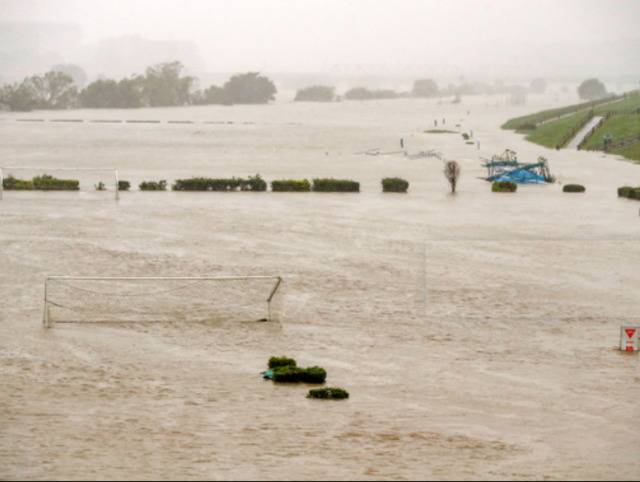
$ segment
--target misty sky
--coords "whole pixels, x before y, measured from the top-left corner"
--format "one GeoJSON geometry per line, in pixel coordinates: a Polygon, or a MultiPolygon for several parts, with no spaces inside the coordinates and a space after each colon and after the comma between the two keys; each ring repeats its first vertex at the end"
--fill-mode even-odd
{"type": "Polygon", "coordinates": [[[640,0],[454,0],[440,1],[418,0],[349,0],[232,0],[129,0],[123,2],[88,0],[0,0],[0,21],[21,21],[72,22],[81,26],[85,45],[109,37],[136,34],[150,39],[193,41],[209,71],[259,70],[286,72],[372,72],[380,71],[418,72],[448,64],[478,67],[487,62],[498,65],[519,62],[525,65],[532,59],[519,59],[521,46],[554,45],[600,43],[640,37],[640,0]]]}

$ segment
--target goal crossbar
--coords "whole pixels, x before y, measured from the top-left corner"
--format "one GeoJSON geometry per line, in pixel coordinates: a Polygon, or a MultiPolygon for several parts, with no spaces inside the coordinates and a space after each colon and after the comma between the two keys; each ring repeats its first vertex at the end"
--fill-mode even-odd
{"type": "Polygon", "coordinates": [[[4,190],[4,171],[16,171],[20,170],[29,171],[66,172],[109,172],[113,173],[115,184],[115,199],[119,201],[119,173],[117,168],[106,168],[58,167],[36,166],[0,166],[0,201],[3,200],[4,190]]]}
{"type": "MultiPolygon", "coordinates": [[[[253,280],[272,281],[273,285],[264,300],[267,304],[267,312],[266,321],[272,321],[272,303],[282,284],[283,280],[282,276],[264,275],[249,275],[245,276],[46,276],[44,286],[44,297],[43,326],[49,328],[53,326],[54,322],[51,318],[50,313],[50,306],[57,306],[50,298],[50,283],[58,281],[112,281],[116,282],[121,281],[167,281],[171,282],[182,281],[217,281],[221,282],[230,281],[248,281],[253,280]]],[[[57,322],[64,323],[62,320],[57,322]]]]}

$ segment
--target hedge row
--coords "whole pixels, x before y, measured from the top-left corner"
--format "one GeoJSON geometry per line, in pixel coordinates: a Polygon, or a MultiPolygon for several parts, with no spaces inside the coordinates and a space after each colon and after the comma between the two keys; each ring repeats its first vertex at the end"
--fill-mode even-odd
{"type": "Polygon", "coordinates": [[[3,180],[3,188],[7,190],[32,190],[55,191],[79,191],[79,180],[59,179],[49,175],[35,176],[32,180],[25,180],[17,179],[12,176],[10,176],[3,180]]]}
{"type": "Polygon", "coordinates": [[[640,187],[637,187],[626,186],[618,188],[618,196],[620,197],[624,197],[630,199],[640,200],[640,187]]]}
{"type": "Polygon", "coordinates": [[[341,388],[322,388],[318,389],[313,389],[309,391],[307,398],[322,399],[335,399],[333,400],[348,399],[350,394],[345,390],[341,388]]]}
{"type": "Polygon", "coordinates": [[[202,177],[176,180],[172,187],[174,191],[266,191],[267,187],[267,183],[259,175],[251,176],[247,179],[239,178],[206,178],[202,177]]]}
{"type": "Polygon", "coordinates": [[[141,191],[166,191],[167,187],[167,182],[165,179],[160,181],[144,181],[138,185],[141,191]]]}
{"type": "Polygon", "coordinates": [[[298,180],[289,179],[287,180],[276,180],[271,182],[271,187],[273,192],[307,192],[311,191],[311,186],[310,182],[306,179],[298,180]]]}
{"type": "Polygon", "coordinates": [[[313,185],[312,190],[316,192],[359,192],[360,186],[359,182],[349,180],[345,180],[330,178],[317,178],[313,180],[313,185]]]}
{"type": "Polygon", "coordinates": [[[400,178],[395,177],[393,178],[385,178],[381,181],[383,190],[383,192],[396,192],[403,193],[407,192],[409,185],[408,181],[400,178]]]}
{"type": "Polygon", "coordinates": [[[582,185],[576,184],[568,184],[563,186],[563,192],[572,193],[578,193],[585,192],[586,188],[582,185]]]}
{"type": "Polygon", "coordinates": [[[304,383],[321,384],[325,382],[328,373],[321,367],[315,367],[303,368],[290,365],[278,367],[273,369],[273,381],[277,383],[304,383]]]}
{"type": "Polygon", "coordinates": [[[495,181],[492,185],[492,192],[516,192],[518,187],[516,183],[509,181],[495,181]]]}

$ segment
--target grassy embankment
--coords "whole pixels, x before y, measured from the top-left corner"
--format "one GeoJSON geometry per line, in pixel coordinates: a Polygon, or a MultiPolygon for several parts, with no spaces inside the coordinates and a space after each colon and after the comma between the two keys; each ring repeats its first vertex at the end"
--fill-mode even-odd
{"type": "MultiPolygon", "coordinates": [[[[573,136],[591,115],[598,116],[605,116],[610,115],[605,121],[587,140],[581,149],[592,150],[603,150],[603,136],[608,133],[613,137],[613,141],[629,138],[640,135],[640,93],[632,92],[616,98],[589,102],[535,113],[510,120],[503,125],[503,129],[511,129],[526,135],[526,140],[551,148],[561,146],[573,136]]],[[[640,160],[640,143],[624,146],[626,147],[613,148],[610,152],[635,160],[640,160]]]]}

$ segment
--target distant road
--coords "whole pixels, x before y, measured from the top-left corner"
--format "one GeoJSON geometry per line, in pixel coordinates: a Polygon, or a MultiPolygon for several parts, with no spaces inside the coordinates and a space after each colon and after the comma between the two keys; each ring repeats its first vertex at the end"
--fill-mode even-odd
{"type": "Polygon", "coordinates": [[[566,148],[569,149],[577,149],[579,145],[582,141],[589,133],[603,118],[602,116],[594,116],[576,135],[568,144],[566,148]]]}

